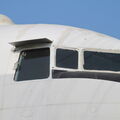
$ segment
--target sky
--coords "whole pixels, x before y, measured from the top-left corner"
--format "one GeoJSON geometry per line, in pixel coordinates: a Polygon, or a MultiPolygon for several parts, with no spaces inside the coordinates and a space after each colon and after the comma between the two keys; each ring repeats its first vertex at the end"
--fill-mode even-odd
{"type": "Polygon", "coordinates": [[[0,0],[0,14],[2,14],[6,15],[12,19],[16,24],[56,24],[67,25],[76,27],[83,28],[95,31],[109,35],[117,38],[120,39],[120,0],[0,0]]]}

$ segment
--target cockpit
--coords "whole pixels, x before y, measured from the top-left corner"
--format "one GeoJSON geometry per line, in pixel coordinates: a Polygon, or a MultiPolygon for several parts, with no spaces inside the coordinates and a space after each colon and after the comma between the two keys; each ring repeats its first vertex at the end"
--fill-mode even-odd
{"type": "Polygon", "coordinates": [[[17,42],[12,43],[15,47],[14,53],[15,52],[19,53],[19,57],[16,63],[15,62],[16,66],[14,78],[15,81],[21,81],[41,79],[47,79],[51,77],[52,79],[73,78],[86,78],[95,79],[108,80],[113,81],[120,82],[120,51],[110,50],[99,49],[85,48],[70,48],[63,46],[59,46],[57,47],[53,45],[52,44],[48,39],[42,39],[40,40],[34,40],[29,41],[17,42]]]}

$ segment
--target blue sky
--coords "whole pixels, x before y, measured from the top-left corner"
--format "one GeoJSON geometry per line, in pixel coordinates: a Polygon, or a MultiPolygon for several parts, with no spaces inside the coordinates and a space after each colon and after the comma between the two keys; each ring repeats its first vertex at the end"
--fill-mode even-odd
{"type": "Polygon", "coordinates": [[[111,36],[116,37],[120,40],[120,0],[0,0],[0,13],[8,16],[17,24],[35,24],[39,23],[56,24],[68,25],[78,27],[84,28],[88,29],[107,34],[111,36]]]}

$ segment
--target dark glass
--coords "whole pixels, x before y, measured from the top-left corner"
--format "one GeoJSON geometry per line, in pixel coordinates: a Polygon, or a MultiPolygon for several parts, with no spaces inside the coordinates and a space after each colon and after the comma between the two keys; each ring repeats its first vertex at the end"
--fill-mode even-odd
{"type": "Polygon", "coordinates": [[[62,49],[57,49],[56,54],[56,65],[57,67],[68,68],[77,69],[78,67],[78,52],[77,51],[62,49]]]}
{"type": "Polygon", "coordinates": [[[45,48],[41,49],[27,50],[21,52],[18,63],[19,63],[18,66],[17,71],[16,69],[15,80],[18,81],[30,80],[39,79],[43,79],[48,77],[49,76],[50,56],[50,52],[49,48],[45,48]]]}
{"type": "Polygon", "coordinates": [[[84,69],[93,70],[101,70],[116,71],[120,71],[120,54],[116,53],[112,53],[98,52],[89,51],[85,51],[84,54],[84,69]]]}

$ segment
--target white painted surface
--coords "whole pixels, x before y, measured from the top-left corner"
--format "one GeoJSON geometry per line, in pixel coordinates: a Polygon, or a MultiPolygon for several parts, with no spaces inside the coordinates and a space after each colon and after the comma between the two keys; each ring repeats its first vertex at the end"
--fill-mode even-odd
{"type": "MultiPolygon", "coordinates": [[[[56,25],[43,25],[37,24],[39,25],[13,25],[3,26],[5,25],[0,26],[0,42],[1,40],[0,49],[0,108],[0,120],[120,120],[120,93],[119,95],[120,87],[120,83],[103,80],[87,79],[79,78],[73,79],[67,78],[69,79],[52,79],[51,76],[47,79],[18,82],[15,82],[13,79],[15,71],[13,68],[15,63],[18,59],[19,54],[12,51],[13,47],[9,43],[11,42],[36,39],[43,38],[47,38],[53,41],[51,51],[52,49],[54,53],[54,46],[55,47],[63,47],[79,49],[92,48],[103,49],[107,50],[111,49],[112,50],[117,50],[119,53],[120,45],[120,40],[101,34],[91,31],[72,27],[56,25]]],[[[51,67],[55,66],[54,65],[54,54],[52,53],[51,67]]]]}
{"type": "Polygon", "coordinates": [[[12,20],[6,16],[1,14],[0,15],[0,25],[8,25],[13,24],[12,20]]]}

